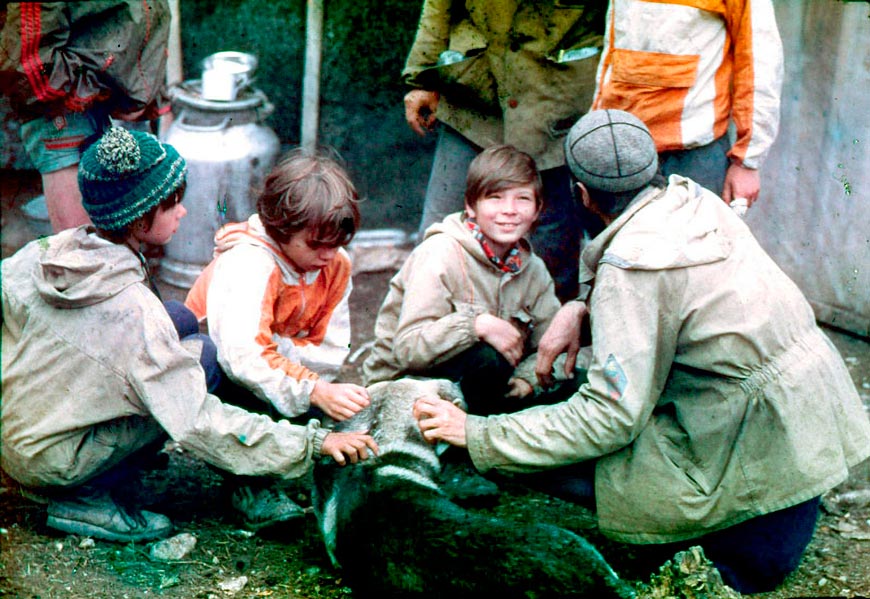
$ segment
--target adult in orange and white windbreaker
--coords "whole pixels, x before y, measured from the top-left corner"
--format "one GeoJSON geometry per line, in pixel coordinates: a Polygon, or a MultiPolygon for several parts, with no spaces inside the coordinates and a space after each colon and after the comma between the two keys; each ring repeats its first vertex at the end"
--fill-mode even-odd
{"type": "Polygon", "coordinates": [[[318,380],[332,381],[348,354],[350,341],[349,297],[351,290],[351,263],[347,253],[339,247],[329,262],[321,268],[299,273],[276,242],[268,234],[256,213],[245,222],[227,224],[215,236],[215,258],[197,280],[184,302],[200,319],[207,317],[209,334],[218,347],[218,360],[225,373],[234,381],[274,407],[282,415],[292,417],[304,414],[317,402],[311,399],[318,380]]]}
{"type": "Polygon", "coordinates": [[[664,175],[683,174],[719,194],[726,203],[745,197],[750,206],[757,198],[760,187],[759,169],[777,134],[783,71],[783,52],[771,0],[611,0],[608,9],[604,49],[597,75],[594,109],[613,108],[629,111],[646,123],[656,142],[664,175]],[[732,144],[727,133],[733,119],[737,138],[732,144]]]}

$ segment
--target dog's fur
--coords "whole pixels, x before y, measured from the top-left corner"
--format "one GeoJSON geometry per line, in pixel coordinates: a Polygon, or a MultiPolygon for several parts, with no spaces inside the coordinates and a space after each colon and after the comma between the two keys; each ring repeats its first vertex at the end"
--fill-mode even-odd
{"type": "Polygon", "coordinates": [[[339,425],[336,430],[370,431],[380,446],[380,456],[343,468],[330,459],[322,460],[314,470],[315,488],[313,503],[328,554],[354,592],[354,597],[423,597],[455,599],[493,595],[501,598],[632,597],[631,587],[619,579],[596,549],[581,537],[563,528],[539,523],[519,523],[477,514],[452,503],[439,489],[435,479],[441,467],[434,447],[424,440],[411,411],[416,398],[435,395],[459,403],[462,399],[457,387],[448,381],[404,379],[369,386],[372,406],[339,425]]]}

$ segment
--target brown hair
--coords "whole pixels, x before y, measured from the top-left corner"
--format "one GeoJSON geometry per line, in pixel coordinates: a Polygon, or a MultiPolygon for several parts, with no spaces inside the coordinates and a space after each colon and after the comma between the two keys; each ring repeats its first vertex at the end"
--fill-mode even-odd
{"type": "Polygon", "coordinates": [[[495,145],[486,149],[475,157],[470,164],[466,182],[465,203],[474,209],[478,200],[499,191],[515,187],[529,185],[534,189],[536,204],[540,209],[543,203],[542,183],[534,158],[510,145],[495,145]]]}
{"type": "Polygon", "coordinates": [[[316,245],[335,247],[347,245],[356,233],[360,220],[357,191],[335,151],[311,153],[299,147],[289,152],[267,177],[264,188],[257,201],[257,211],[268,234],[279,243],[286,243],[293,234],[305,229],[312,229],[310,242],[316,245]]]}

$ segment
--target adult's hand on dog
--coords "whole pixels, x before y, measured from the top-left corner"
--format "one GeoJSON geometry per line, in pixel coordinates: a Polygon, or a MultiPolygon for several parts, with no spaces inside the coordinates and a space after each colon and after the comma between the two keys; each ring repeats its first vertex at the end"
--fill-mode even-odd
{"type": "Polygon", "coordinates": [[[467,447],[465,428],[467,414],[451,402],[437,398],[424,397],[416,401],[414,405],[414,416],[417,421],[424,438],[431,443],[435,443],[439,441],[444,441],[454,446],[467,447]]]}
{"type": "Polygon", "coordinates": [[[328,383],[320,378],[316,383],[310,397],[310,404],[319,408],[336,421],[346,420],[365,408],[370,404],[369,394],[365,387],[359,385],[346,383],[328,383]]]}
{"type": "Polygon", "coordinates": [[[321,450],[322,455],[331,455],[340,465],[344,465],[349,461],[354,464],[361,460],[368,459],[370,450],[373,455],[377,455],[379,449],[377,444],[371,436],[365,433],[351,432],[330,432],[324,439],[321,450]]]}
{"type": "Polygon", "coordinates": [[[563,352],[567,352],[564,369],[566,378],[572,378],[581,343],[581,325],[588,312],[586,305],[583,301],[571,301],[563,305],[554,317],[541,339],[538,346],[535,372],[539,382],[544,388],[549,388],[554,384],[553,365],[557,357],[563,352]]]}

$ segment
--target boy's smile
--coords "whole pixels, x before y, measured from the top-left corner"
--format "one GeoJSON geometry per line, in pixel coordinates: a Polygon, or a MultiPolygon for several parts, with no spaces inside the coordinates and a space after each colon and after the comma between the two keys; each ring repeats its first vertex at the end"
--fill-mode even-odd
{"type": "Polygon", "coordinates": [[[533,186],[526,185],[499,190],[479,199],[474,207],[466,206],[467,216],[475,220],[491,249],[500,257],[504,257],[531,228],[540,213],[533,186]]]}

